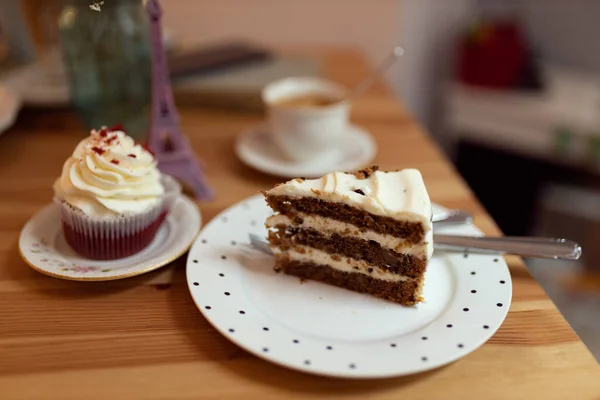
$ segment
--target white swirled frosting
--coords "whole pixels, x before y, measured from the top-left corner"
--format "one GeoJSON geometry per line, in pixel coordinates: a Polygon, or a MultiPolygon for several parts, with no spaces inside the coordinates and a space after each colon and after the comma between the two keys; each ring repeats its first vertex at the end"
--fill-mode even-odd
{"type": "Polygon", "coordinates": [[[432,212],[430,199],[420,172],[414,168],[390,172],[378,171],[373,172],[366,178],[360,178],[353,174],[341,172],[334,172],[317,179],[295,179],[279,185],[266,192],[267,195],[278,195],[294,197],[317,197],[325,201],[340,202],[376,215],[384,216],[400,220],[409,220],[422,222],[426,230],[431,229],[431,222],[432,212]]]}
{"type": "Polygon", "coordinates": [[[109,216],[135,214],[145,212],[157,206],[162,200],[164,188],[160,180],[161,176],[153,156],[124,132],[120,130],[111,130],[103,128],[97,131],[92,129],[91,135],[80,142],[70,157],[64,163],[61,176],[54,182],[55,197],[70,204],[90,216],[109,216]]]}

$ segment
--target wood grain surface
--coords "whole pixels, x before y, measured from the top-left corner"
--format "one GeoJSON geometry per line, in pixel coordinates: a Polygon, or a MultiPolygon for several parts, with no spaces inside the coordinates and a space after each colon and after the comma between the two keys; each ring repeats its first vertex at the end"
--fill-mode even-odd
{"type": "MultiPolygon", "coordinates": [[[[139,277],[109,282],[71,282],[44,276],[30,269],[18,256],[17,245],[20,229],[38,209],[51,201],[51,185],[76,143],[86,134],[70,112],[23,110],[17,124],[0,139],[0,399],[108,400],[113,399],[279,399],[283,398],[424,399],[462,399],[469,396],[479,399],[600,399],[600,367],[518,257],[508,257],[514,288],[513,301],[505,323],[489,342],[465,358],[440,369],[417,375],[385,380],[355,381],[317,377],[281,368],[246,353],[213,330],[194,305],[185,283],[185,256],[168,267],[139,277]]],[[[356,102],[352,115],[353,121],[371,131],[380,147],[376,162],[384,169],[415,167],[422,171],[432,200],[445,206],[466,208],[475,214],[475,224],[489,235],[501,234],[469,188],[430,138],[381,84],[376,86],[356,102]]],[[[214,110],[186,109],[181,110],[183,129],[205,164],[208,178],[218,194],[214,201],[199,204],[205,223],[227,207],[276,183],[278,179],[251,170],[234,157],[233,142],[242,129],[261,121],[262,116],[214,110]]],[[[329,50],[314,53],[324,58],[328,76],[350,87],[370,69],[360,54],[349,50],[329,50]]],[[[506,188],[507,195],[519,195],[506,188]]]]}

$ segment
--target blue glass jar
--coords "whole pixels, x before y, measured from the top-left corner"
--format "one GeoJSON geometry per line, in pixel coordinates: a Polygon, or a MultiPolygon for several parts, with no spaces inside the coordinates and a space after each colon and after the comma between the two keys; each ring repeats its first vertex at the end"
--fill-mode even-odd
{"type": "Polygon", "coordinates": [[[63,59],[67,72],[72,104],[88,129],[121,124],[132,137],[140,138],[148,132],[151,89],[151,55],[149,26],[147,14],[142,0],[107,0],[103,1],[81,0],[65,0],[58,18],[58,22],[63,59]]]}

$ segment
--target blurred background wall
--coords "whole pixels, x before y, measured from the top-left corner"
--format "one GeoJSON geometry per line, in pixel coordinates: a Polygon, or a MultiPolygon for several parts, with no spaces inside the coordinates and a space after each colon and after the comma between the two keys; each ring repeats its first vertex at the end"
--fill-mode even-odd
{"type": "MultiPolygon", "coordinates": [[[[457,38],[482,2],[474,0],[379,0],[375,1],[355,0],[219,0],[173,0],[164,2],[166,25],[182,40],[200,43],[237,37],[244,37],[261,43],[277,45],[301,44],[342,44],[362,49],[374,63],[379,60],[395,45],[401,44],[407,53],[399,66],[387,78],[413,112],[427,127],[438,132],[440,127],[435,124],[439,111],[440,84],[451,75],[454,58],[454,50],[457,38]]],[[[600,11],[600,2],[593,0],[507,0],[494,2],[518,10],[537,52],[553,63],[589,69],[600,69],[600,51],[591,51],[589,42],[600,36],[600,25],[596,22],[600,11]]]]}
{"type": "Polygon", "coordinates": [[[453,40],[467,16],[473,12],[475,2],[471,0],[379,0],[375,1],[357,0],[223,0],[219,1],[203,0],[174,0],[163,3],[166,23],[181,40],[200,43],[240,36],[269,45],[280,45],[341,44],[357,48],[365,52],[372,63],[377,63],[398,43],[404,47],[406,56],[388,76],[388,80],[417,117],[428,126],[434,119],[434,108],[432,104],[440,80],[447,75],[451,64],[453,40]]]}
{"type": "Polygon", "coordinates": [[[165,25],[171,28],[182,40],[202,43],[211,41],[242,37],[269,45],[325,45],[329,44],[353,46],[362,49],[373,59],[382,58],[397,42],[400,30],[401,0],[380,0],[374,1],[352,0],[250,0],[172,0],[163,2],[165,25]]]}

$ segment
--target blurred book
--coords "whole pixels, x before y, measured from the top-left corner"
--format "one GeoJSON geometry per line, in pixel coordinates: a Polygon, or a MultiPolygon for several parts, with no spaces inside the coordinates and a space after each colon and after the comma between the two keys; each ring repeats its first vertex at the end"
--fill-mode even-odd
{"type": "MultiPolygon", "coordinates": [[[[240,110],[258,111],[262,109],[260,94],[263,87],[271,81],[288,76],[318,76],[322,73],[319,61],[311,58],[280,56],[260,47],[237,43],[229,43],[179,50],[175,44],[168,47],[173,89],[177,105],[189,105],[219,107],[240,110]]],[[[54,48],[44,54],[43,58],[0,75],[3,82],[21,96],[25,106],[44,107],[68,107],[70,102],[68,83],[58,48],[54,48]]]]}
{"type": "Polygon", "coordinates": [[[321,66],[317,60],[309,58],[298,58],[277,56],[261,62],[248,64],[237,67],[231,67],[221,71],[217,70],[211,73],[192,74],[173,79],[173,88],[178,106],[187,104],[255,111],[262,110],[261,92],[263,87],[271,81],[290,76],[321,76],[321,66]]]}
{"type": "Polygon", "coordinates": [[[261,63],[270,60],[273,56],[273,52],[265,47],[251,43],[242,41],[231,41],[219,42],[189,47],[182,46],[169,52],[168,57],[170,77],[179,77],[191,75],[197,75],[210,74],[216,72],[222,72],[227,69],[245,66],[245,65],[261,63]]]}

